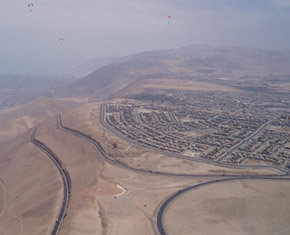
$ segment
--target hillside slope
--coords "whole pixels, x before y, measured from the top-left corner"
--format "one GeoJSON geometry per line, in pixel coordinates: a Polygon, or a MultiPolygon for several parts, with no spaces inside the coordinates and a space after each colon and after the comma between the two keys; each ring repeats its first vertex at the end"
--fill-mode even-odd
{"type": "Polygon", "coordinates": [[[105,99],[137,81],[149,79],[169,79],[204,80],[211,81],[215,79],[229,78],[234,80],[246,77],[269,77],[290,75],[290,54],[254,48],[236,47],[217,48],[208,46],[189,46],[178,49],[144,52],[134,55],[125,57],[110,65],[104,66],[91,74],[83,78],[78,80],[67,87],[58,91],[55,95],[59,97],[88,97],[99,100],[105,99]]]}
{"type": "Polygon", "coordinates": [[[55,115],[56,113],[75,108],[85,102],[85,100],[77,99],[59,99],[44,97],[40,97],[27,104],[1,111],[0,114],[0,145],[9,139],[22,133],[43,121],[49,117],[55,115]]]}

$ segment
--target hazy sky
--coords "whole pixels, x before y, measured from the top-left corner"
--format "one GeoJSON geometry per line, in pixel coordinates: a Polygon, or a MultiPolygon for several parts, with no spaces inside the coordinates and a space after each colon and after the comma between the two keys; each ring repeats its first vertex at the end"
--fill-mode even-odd
{"type": "Polygon", "coordinates": [[[126,55],[146,50],[181,47],[192,44],[234,45],[268,48],[280,50],[290,50],[290,0],[27,0],[0,0],[0,73],[58,74],[67,72],[68,69],[96,57],[126,55]],[[66,40],[63,43],[58,39],[62,37],[66,40]],[[173,16],[168,24],[168,15],[173,16]],[[33,7],[27,7],[29,3],[34,3],[33,7]]]}

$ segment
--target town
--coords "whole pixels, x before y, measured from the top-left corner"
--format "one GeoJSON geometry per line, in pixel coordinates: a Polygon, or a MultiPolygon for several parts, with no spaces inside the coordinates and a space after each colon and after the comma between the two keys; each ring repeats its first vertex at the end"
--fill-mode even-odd
{"type": "Polygon", "coordinates": [[[270,165],[282,168],[290,168],[290,119],[289,104],[282,101],[289,98],[283,94],[273,94],[246,92],[200,91],[180,91],[174,90],[166,91],[161,90],[148,90],[122,102],[110,102],[102,105],[101,116],[102,122],[113,132],[135,143],[152,149],[189,157],[196,159],[202,159],[215,163],[253,166],[270,165]]]}

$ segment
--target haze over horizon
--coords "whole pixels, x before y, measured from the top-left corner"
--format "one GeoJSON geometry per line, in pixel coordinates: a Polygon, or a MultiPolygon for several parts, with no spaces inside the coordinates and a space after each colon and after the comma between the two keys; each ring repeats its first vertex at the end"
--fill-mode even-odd
{"type": "Polygon", "coordinates": [[[143,51],[175,48],[192,44],[208,44],[216,46],[230,45],[255,47],[285,51],[290,51],[289,37],[290,33],[290,0],[239,0],[235,1],[223,0],[204,1],[200,0],[172,0],[168,1],[162,0],[140,0],[136,1],[132,0],[119,1],[113,0],[102,0],[98,1],[88,0],[86,2],[67,0],[60,2],[55,0],[31,1],[23,1],[12,0],[0,3],[0,47],[1,51],[0,60],[0,74],[8,73],[13,74],[66,74],[71,69],[95,57],[122,56],[143,51]],[[28,3],[33,3],[33,7],[28,7],[28,3]],[[59,38],[65,38],[63,43],[59,38]],[[168,19],[169,14],[172,18],[168,19]]]}

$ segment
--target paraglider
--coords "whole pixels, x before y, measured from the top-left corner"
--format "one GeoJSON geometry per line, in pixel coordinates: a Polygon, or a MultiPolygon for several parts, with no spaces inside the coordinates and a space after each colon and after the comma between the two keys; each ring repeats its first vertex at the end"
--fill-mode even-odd
{"type": "Polygon", "coordinates": [[[35,5],[33,3],[29,3],[27,6],[30,10],[31,11],[32,11],[32,7],[35,5]]]}
{"type": "Polygon", "coordinates": [[[61,44],[65,42],[65,40],[62,36],[60,39],[59,37],[59,41],[61,44]]]}

